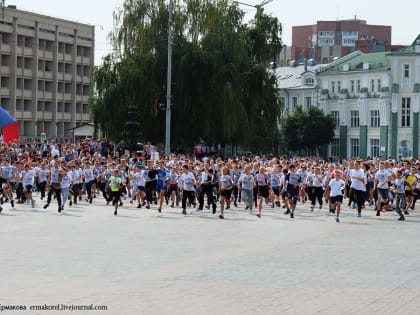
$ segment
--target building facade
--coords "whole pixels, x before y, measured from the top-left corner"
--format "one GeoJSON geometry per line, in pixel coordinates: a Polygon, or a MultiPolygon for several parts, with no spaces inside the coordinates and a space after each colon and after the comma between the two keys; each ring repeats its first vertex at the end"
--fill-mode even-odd
{"type": "Polygon", "coordinates": [[[387,55],[390,65],[393,82],[391,89],[391,130],[392,134],[390,146],[393,153],[402,155],[419,156],[419,122],[420,92],[420,34],[410,46],[398,50],[387,55]]]}
{"type": "Polygon", "coordinates": [[[391,51],[391,26],[381,25],[369,25],[366,21],[355,18],[354,19],[334,21],[319,21],[315,24],[311,25],[292,26],[292,44],[286,55],[279,54],[277,64],[287,64],[292,60],[298,63],[304,58],[311,60],[315,63],[330,63],[337,57],[342,57],[354,51],[359,50],[365,53],[391,51]]]}
{"type": "Polygon", "coordinates": [[[419,148],[420,139],[419,134],[420,121],[419,117],[420,105],[420,35],[411,45],[393,52],[387,52],[365,54],[360,51],[356,51],[329,64],[318,67],[312,71],[298,70],[290,70],[286,67],[282,70],[278,70],[284,78],[291,78],[293,73],[297,71],[298,75],[294,78],[302,78],[300,82],[296,80],[286,87],[278,80],[281,91],[282,102],[286,111],[292,111],[295,105],[301,105],[305,108],[306,99],[312,95],[311,105],[320,107],[325,113],[332,115],[336,122],[335,136],[328,148],[327,156],[336,158],[389,156],[416,157],[420,155],[419,148]],[[313,82],[312,87],[308,84],[313,82]]]}
{"type": "Polygon", "coordinates": [[[38,137],[42,133],[46,133],[47,137],[69,138],[73,135],[69,129],[91,121],[89,112],[88,101],[92,93],[92,72],[94,64],[94,26],[55,18],[19,10],[13,6],[9,6],[2,9],[0,16],[0,103],[19,123],[19,131],[21,137],[38,137]]]}
{"type": "Polygon", "coordinates": [[[385,53],[379,53],[365,54],[358,51],[341,58],[325,67],[317,73],[319,83],[321,91],[321,102],[320,106],[336,120],[335,136],[329,148],[329,156],[336,157],[363,157],[388,156],[390,116],[390,89],[392,82],[389,69],[389,64],[385,53]]]}

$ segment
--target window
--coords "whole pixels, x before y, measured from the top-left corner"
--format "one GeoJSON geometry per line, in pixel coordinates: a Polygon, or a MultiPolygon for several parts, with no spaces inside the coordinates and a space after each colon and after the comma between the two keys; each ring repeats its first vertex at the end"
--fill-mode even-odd
{"type": "Polygon", "coordinates": [[[350,149],[351,157],[358,157],[359,155],[359,138],[351,138],[350,141],[350,149]]]}
{"type": "Polygon", "coordinates": [[[337,81],[337,92],[340,93],[341,91],[341,81],[337,81]]]}
{"type": "Polygon", "coordinates": [[[312,103],[311,105],[312,101],[312,97],[305,97],[305,108],[308,109],[309,109],[310,106],[311,108],[312,103]]]}
{"type": "Polygon", "coordinates": [[[335,32],[333,31],[319,31],[318,33],[319,37],[333,37],[335,36],[335,32]]]}
{"type": "Polygon", "coordinates": [[[331,142],[331,156],[334,157],[339,157],[340,153],[339,152],[339,139],[337,138],[333,138],[331,142]]]}
{"type": "Polygon", "coordinates": [[[335,92],[335,81],[332,81],[331,84],[331,91],[333,95],[335,92]]]}
{"type": "Polygon", "coordinates": [[[350,126],[354,128],[357,127],[359,127],[359,112],[357,111],[350,111],[350,126]]]}
{"type": "Polygon", "coordinates": [[[411,99],[409,98],[404,98],[406,97],[402,98],[401,117],[401,127],[410,127],[410,107],[411,99]]]}
{"type": "Polygon", "coordinates": [[[296,97],[292,97],[292,111],[293,111],[297,108],[298,98],[296,97]]]}
{"type": "Polygon", "coordinates": [[[335,127],[338,128],[340,124],[339,113],[339,111],[331,111],[331,114],[334,120],[335,127]]]}
{"type": "Polygon", "coordinates": [[[351,80],[350,83],[350,92],[353,93],[354,93],[355,89],[353,88],[355,88],[355,84],[354,80],[351,80]]]}
{"type": "Polygon", "coordinates": [[[370,87],[371,92],[374,92],[375,90],[375,80],[373,79],[371,79],[371,89],[370,87]]]}
{"type": "Polygon", "coordinates": [[[306,78],[305,81],[305,85],[314,85],[314,79],[312,78],[306,78]]]}
{"type": "Polygon", "coordinates": [[[360,80],[357,80],[357,92],[360,93],[361,88],[361,84],[360,80]]]}
{"type": "Polygon", "coordinates": [[[354,39],[343,39],[342,43],[344,47],[345,46],[353,46],[355,45],[355,41],[357,40],[354,39]]]}
{"type": "Polygon", "coordinates": [[[377,91],[380,92],[381,92],[382,87],[381,83],[381,79],[377,79],[377,91]]]}
{"type": "Polygon", "coordinates": [[[380,156],[380,150],[379,139],[370,139],[370,154],[373,158],[374,157],[380,156]]]}
{"type": "Polygon", "coordinates": [[[377,128],[380,126],[380,117],[379,110],[373,110],[371,111],[370,112],[370,127],[377,128]]]}
{"type": "Polygon", "coordinates": [[[318,44],[320,46],[334,46],[334,39],[319,39],[318,44]]]}
{"type": "Polygon", "coordinates": [[[404,78],[409,78],[410,74],[410,69],[409,64],[404,64],[403,73],[404,78]]]}

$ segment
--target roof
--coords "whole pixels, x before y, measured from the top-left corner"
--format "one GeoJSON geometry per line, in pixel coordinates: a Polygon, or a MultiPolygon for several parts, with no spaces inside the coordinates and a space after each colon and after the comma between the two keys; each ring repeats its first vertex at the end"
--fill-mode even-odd
{"type": "Polygon", "coordinates": [[[420,34],[419,34],[410,46],[403,47],[395,51],[388,53],[388,56],[407,55],[418,55],[420,54],[420,50],[417,49],[417,52],[416,50],[416,46],[420,46],[420,34]]]}
{"type": "MultiPolygon", "coordinates": [[[[309,86],[302,86],[302,81],[301,76],[308,72],[312,72],[314,73],[324,65],[307,66],[307,72],[305,72],[305,66],[301,65],[294,67],[280,67],[276,68],[275,73],[277,80],[278,87],[281,89],[292,88],[308,88],[309,86]]],[[[310,86],[312,88],[314,86],[310,86]]]]}
{"type": "Polygon", "coordinates": [[[338,59],[329,65],[318,71],[320,75],[326,74],[339,73],[359,72],[376,71],[385,71],[389,69],[390,65],[386,57],[387,53],[386,52],[368,53],[366,54],[359,51],[356,51],[348,55],[338,59]],[[363,67],[368,63],[369,67],[363,67]],[[347,70],[344,69],[348,66],[347,70]]]}

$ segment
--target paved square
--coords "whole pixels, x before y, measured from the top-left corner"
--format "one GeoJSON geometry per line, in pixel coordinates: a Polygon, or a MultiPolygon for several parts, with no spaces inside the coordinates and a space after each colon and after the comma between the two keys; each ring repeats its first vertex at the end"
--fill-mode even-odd
{"type": "Polygon", "coordinates": [[[326,208],[310,212],[308,204],[299,204],[294,220],[283,214],[283,209],[264,206],[261,220],[241,207],[225,211],[225,221],[207,211],[199,212],[189,209],[188,216],[182,216],[180,208],[165,207],[160,215],[153,205],[151,210],[134,208],[126,201],[115,218],[112,206],[106,206],[102,198],[96,198],[91,206],[85,202],[67,209],[61,214],[57,213],[55,201],[46,211],[42,209],[42,203],[38,198],[35,210],[25,205],[17,205],[13,211],[7,203],[0,217],[1,251],[0,305],[16,304],[23,305],[107,305],[107,311],[5,311],[1,314],[231,314],[420,314],[420,215],[414,211],[405,222],[399,222],[395,213],[389,212],[378,218],[369,206],[362,218],[357,218],[355,211],[344,206],[342,222],[336,223],[333,216],[328,215],[326,208]]]}

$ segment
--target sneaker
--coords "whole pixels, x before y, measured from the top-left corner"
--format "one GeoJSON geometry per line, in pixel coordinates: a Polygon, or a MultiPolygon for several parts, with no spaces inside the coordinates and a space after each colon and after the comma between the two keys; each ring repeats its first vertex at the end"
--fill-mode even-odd
{"type": "Polygon", "coordinates": [[[336,219],[337,224],[338,223],[340,222],[340,221],[338,217],[336,219]]]}
{"type": "Polygon", "coordinates": [[[146,205],[146,209],[150,209],[150,206],[148,205],[146,205]]]}
{"type": "Polygon", "coordinates": [[[49,205],[49,203],[48,203],[44,205],[43,208],[43,209],[47,209],[49,205]]]}
{"type": "Polygon", "coordinates": [[[319,209],[322,209],[322,205],[321,206],[320,204],[319,209]]]}
{"type": "Polygon", "coordinates": [[[203,208],[200,207],[195,210],[197,211],[203,211],[203,208]]]}
{"type": "Polygon", "coordinates": [[[217,209],[216,205],[213,205],[213,208],[212,213],[215,214],[216,212],[216,207],[217,209]]]}
{"type": "Polygon", "coordinates": [[[3,209],[0,205],[0,213],[1,213],[3,209]]]}
{"type": "Polygon", "coordinates": [[[246,205],[245,210],[249,210],[249,206],[247,206],[246,205]]]}
{"type": "Polygon", "coordinates": [[[62,210],[62,207],[59,206],[58,209],[59,214],[62,210]]]}
{"type": "Polygon", "coordinates": [[[160,214],[161,212],[161,208],[159,206],[158,211],[160,214]]]}
{"type": "MultiPolygon", "coordinates": [[[[92,204],[93,198],[91,196],[89,199],[89,203],[92,204]]],[[[120,205],[122,205],[121,203],[120,205]]]]}
{"type": "Polygon", "coordinates": [[[221,213],[219,216],[220,219],[224,219],[224,217],[221,213]]]}
{"type": "Polygon", "coordinates": [[[173,208],[174,208],[174,203],[172,203],[170,207],[173,208]]]}
{"type": "Polygon", "coordinates": [[[35,200],[31,200],[32,208],[36,207],[35,206],[35,200]]]}
{"type": "Polygon", "coordinates": [[[380,216],[380,211],[378,210],[377,209],[376,216],[380,216]]]}
{"type": "Polygon", "coordinates": [[[361,217],[361,212],[358,212],[357,217],[361,217]]]}
{"type": "Polygon", "coordinates": [[[72,201],[70,199],[69,204],[69,206],[72,206],[72,201]]]}
{"type": "Polygon", "coordinates": [[[187,214],[186,209],[183,209],[182,214],[185,215],[187,214]]]}
{"type": "Polygon", "coordinates": [[[234,206],[237,207],[237,203],[238,202],[234,201],[234,206]]]}
{"type": "Polygon", "coordinates": [[[257,212],[256,215],[257,217],[261,218],[261,212],[257,212]]]}
{"type": "Polygon", "coordinates": [[[138,204],[137,208],[141,208],[142,207],[141,204],[138,204]]]}
{"type": "Polygon", "coordinates": [[[117,210],[115,210],[114,213],[114,215],[117,215],[117,210]]]}
{"type": "Polygon", "coordinates": [[[404,211],[404,214],[409,215],[409,213],[406,209],[406,211],[404,211]]]}
{"type": "Polygon", "coordinates": [[[226,209],[230,209],[230,205],[227,205],[225,209],[228,210],[226,209]]]}
{"type": "Polygon", "coordinates": [[[290,209],[288,209],[283,213],[286,215],[291,213],[290,209]]]}
{"type": "Polygon", "coordinates": [[[272,203],[271,208],[274,208],[275,207],[274,203],[272,203]]]}
{"type": "Polygon", "coordinates": [[[11,203],[11,207],[14,208],[14,200],[13,199],[9,202],[11,203]]]}
{"type": "Polygon", "coordinates": [[[311,208],[311,211],[314,211],[314,206],[309,207],[311,208]]]}
{"type": "Polygon", "coordinates": [[[292,218],[294,218],[294,213],[292,211],[290,214],[290,218],[294,219],[292,218]]]}
{"type": "Polygon", "coordinates": [[[405,221],[405,217],[403,215],[399,217],[401,218],[397,219],[400,221],[405,221]]]}

